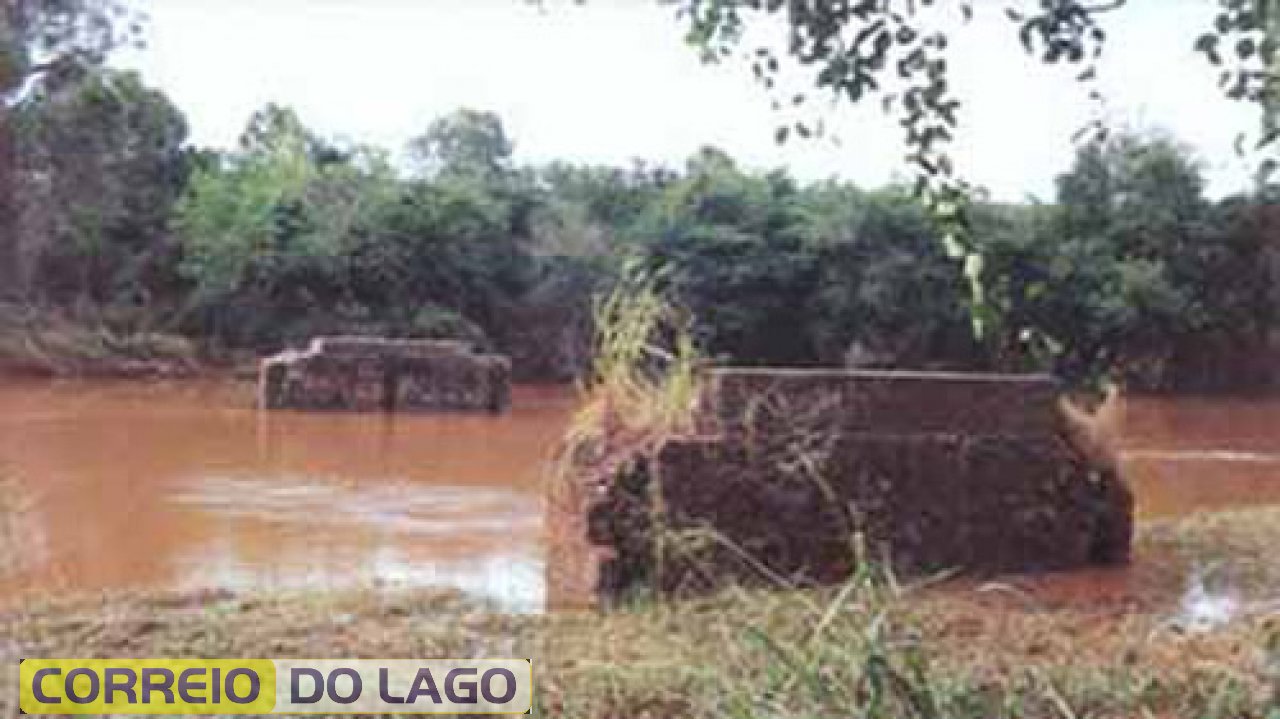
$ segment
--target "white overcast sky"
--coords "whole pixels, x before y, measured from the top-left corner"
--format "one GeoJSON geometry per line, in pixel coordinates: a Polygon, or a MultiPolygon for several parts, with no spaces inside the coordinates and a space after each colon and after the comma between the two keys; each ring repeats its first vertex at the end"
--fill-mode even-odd
{"type": "MultiPolygon", "coordinates": [[[[188,117],[195,144],[230,147],[253,111],[270,100],[294,106],[308,125],[326,135],[398,150],[434,118],[462,106],[495,111],[503,118],[521,163],[561,159],[586,163],[624,164],[637,157],[677,166],[702,144],[722,147],[750,168],[784,167],[804,179],[841,177],[871,186],[903,176],[899,130],[873,102],[858,110],[842,104],[825,114],[839,142],[773,143],[778,117],[742,62],[706,67],[685,43],[673,8],[650,0],[592,0],[584,6],[550,0],[542,11],[517,0],[138,0],[150,18],[146,49],[117,61],[141,69],[147,81],[168,93],[188,117]]],[[[1053,177],[1070,163],[1073,135],[1094,109],[1068,71],[1027,62],[1003,9],[1005,0],[978,0],[978,18],[952,32],[952,77],[965,104],[957,159],[968,176],[1003,199],[1052,196],[1053,177]]],[[[1099,85],[1107,98],[1107,115],[1113,125],[1166,132],[1190,146],[1203,163],[1214,195],[1246,187],[1249,165],[1232,151],[1237,133],[1256,128],[1256,111],[1221,99],[1212,69],[1189,48],[1217,6],[1213,0],[1129,0],[1129,7],[1106,17],[1111,38],[1099,85]]]]}

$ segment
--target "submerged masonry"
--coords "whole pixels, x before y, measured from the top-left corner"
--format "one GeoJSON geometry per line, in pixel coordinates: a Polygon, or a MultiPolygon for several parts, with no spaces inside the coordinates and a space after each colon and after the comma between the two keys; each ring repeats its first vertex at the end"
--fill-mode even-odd
{"type": "Polygon", "coordinates": [[[289,350],[261,361],[259,377],[259,406],[269,409],[384,411],[429,411],[460,410],[502,412],[509,404],[510,364],[505,356],[476,353],[468,343],[448,340],[390,339],[340,336],[314,338],[305,350],[289,350]]]}

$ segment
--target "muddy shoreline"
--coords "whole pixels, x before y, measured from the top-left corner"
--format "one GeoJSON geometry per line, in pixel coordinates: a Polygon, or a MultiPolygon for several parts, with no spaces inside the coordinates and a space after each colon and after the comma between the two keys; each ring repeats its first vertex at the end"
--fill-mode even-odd
{"type": "MultiPolygon", "coordinates": [[[[643,602],[610,612],[580,611],[512,616],[453,592],[369,588],[361,591],[272,593],[246,592],[139,592],[51,597],[0,609],[0,662],[28,656],[358,657],[525,656],[535,659],[539,710],[567,716],[645,716],[628,712],[638,706],[664,707],[648,716],[708,716],[685,672],[699,666],[714,667],[743,617],[782,634],[796,629],[804,607],[831,601],[833,592],[730,592],[689,602],[643,602]]],[[[892,622],[922,637],[936,672],[1003,687],[1032,672],[1054,677],[1068,702],[1113,701],[1117,711],[1142,707],[1199,707],[1208,677],[1232,684],[1241,701],[1270,702],[1268,692],[1280,688],[1275,641],[1280,637],[1273,601],[1280,596],[1280,567],[1268,558],[1280,537],[1280,509],[1255,509],[1151,522],[1140,526],[1133,567],[1114,573],[1109,591],[1078,594],[1073,573],[1012,576],[990,581],[961,580],[900,590],[891,610],[892,622]],[[1234,610],[1222,616],[1200,616],[1188,598],[1199,580],[1209,595],[1231,596],[1234,610]],[[1104,683],[1123,679],[1159,681],[1148,692],[1089,698],[1104,683]]],[[[0,714],[14,713],[13,685],[0,684],[0,714]]]]}
{"type": "Polygon", "coordinates": [[[256,358],[242,353],[232,354],[211,353],[185,337],[162,334],[115,335],[104,330],[77,329],[71,330],[52,330],[24,333],[11,333],[0,336],[0,379],[34,380],[84,379],[151,381],[177,379],[250,379],[256,376],[256,358]]]}

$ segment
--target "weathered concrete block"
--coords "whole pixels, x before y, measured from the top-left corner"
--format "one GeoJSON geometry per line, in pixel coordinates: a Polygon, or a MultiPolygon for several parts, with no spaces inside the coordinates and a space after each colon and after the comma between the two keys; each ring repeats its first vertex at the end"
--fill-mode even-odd
{"type": "Polygon", "coordinates": [[[599,569],[598,591],[609,597],[639,586],[666,592],[706,589],[726,581],[828,583],[847,579],[855,564],[854,536],[859,536],[868,555],[909,573],[955,568],[979,573],[1061,569],[1127,561],[1132,531],[1133,496],[1111,467],[1094,465],[1059,432],[1056,385],[1051,378],[909,373],[720,370],[713,372],[701,408],[701,436],[675,438],[621,462],[614,456],[605,472],[588,478],[587,539],[611,555],[599,569]]]}
{"type": "Polygon", "coordinates": [[[509,402],[510,364],[505,358],[494,356],[474,356],[463,354],[444,354],[435,356],[401,356],[395,364],[395,406],[404,409],[485,409],[500,412],[509,402]]]}
{"type": "Polygon", "coordinates": [[[820,452],[804,446],[763,450],[739,439],[670,440],[644,467],[631,467],[621,500],[626,511],[597,516],[593,537],[614,547],[613,565],[601,573],[620,590],[641,580],[665,592],[706,589],[728,580],[759,583],[782,580],[803,585],[840,582],[854,570],[853,537],[860,534],[871,559],[888,561],[899,571],[922,572],[953,568],[981,573],[1062,569],[1127,560],[1132,499],[1114,476],[1085,467],[1071,449],[1055,439],[1036,439],[885,436],[864,434],[839,437],[820,452]],[[648,524],[654,496],[660,497],[662,538],[648,524]]]}
{"type": "Polygon", "coordinates": [[[259,404],[266,409],[334,409],[362,411],[484,410],[496,412],[504,410],[509,402],[509,363],[504,356],[475,354],[467,344],[453,341],[405,340],[357,337],[323,337],[314,339],[306,350],[289,350],[263,360],[260,367],[259,404]]]}

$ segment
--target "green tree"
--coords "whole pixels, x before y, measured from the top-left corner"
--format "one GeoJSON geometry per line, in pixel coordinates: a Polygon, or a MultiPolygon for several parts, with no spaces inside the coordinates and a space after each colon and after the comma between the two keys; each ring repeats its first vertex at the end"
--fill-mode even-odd
{"type": "Polygon", "coordinates": [[[433,122],[425,133],[409,142],[410,158],[418,169],[427,176],[450,176],[483,179],[491,179],[510,171],[513,146],[506,133],[499,118],[493,113],[467,109],[460,109],[433,122]]]}
{"type": "Polygon", "coordinates": [[[906,188],[893,188],[867,193],[848,186],[827,183],[810,189],[806,196],[812,241],[819,271],[816,291],[808,307],[809,322],[819,356],[824,363],[903,367],[973,367],[984,363],[983,354],[971,335],[964,307],[964,285],[956,266],[944,254],[928,216],[906,188]]]}
{"type": "Polygon", "coordinates": [[[243,149],[195,173],[175,214],[183,245],[183,273],[194,283],[190,306],[195,327],[234,343],[266,343],[326,329],[325,322],[360,321],[364,309],[351,305],[350,260],[364,236],[373,231],[385,206],[396,199],[395,177],[383,153],[363,148],[342,152],[341,162],[334,159],[291,112],[271,106],[253,116],[239,146],[243,149]]]}
{"type": "Polygon", "coordinates": [[[591,356],[595,298],[606,294],[618,279],[621,269],[646,247],[648,238],[635,229],[668,184],[675,180],[675,172],[638,161],[626,168],[574,166],[558,161],[535,170],[536,202],[529,248],[533,269],[528,280],[528,287],[508,317],[504,348],[511,353],[516,366],[536,377],[570,379],[585,371],[591,356]]]}
{"type": "Polygon", "coordinates": [[[24,288],[13,272],[20,264],[16,222],[19,215],[16,194],[23,179],[17,173],[18,157],[10,109],[27,92],[44,84],[54,84],[77,78],[85,69],[100,66],[110,50],[137,38],[141,31],[137,16],[130,13],[125,5],[111,0],[4,0],[0,5],[0,284],[1,292],[12,294],[24,288]]]}
{"type": "Polygon", "coordinates": [[[525,210],[514,206],[504,194],[487,192],[484,187],[468,182],[417,182],[401,188],[397,202],[385,208],[375,231],[356,249],[353,283],[362,303],[387,311],[403,329],[411,329],[417,316],[425,320],[443,312],[493,332],[525,285],[529,261],[523,252],[520,220],[512,218],[525,210]]]}
{"type": "Polygon", "coordinates": [[[59,302],[74,300],[87,305],[146,304],[154,291],[172,289],[173,247],[168,235],[169,215],[186,179],[186,121],[163,93],[145,86],[136,73],[92,69],[72,80],[38,86],[12,110],[21,154],[19,168],[23,178],[21,226],[14,231],[16,281],[20,287],[35,286],[42,298],[59,302]]]}
{"type": "Polygon", "coordinates": [[[1265,237],[1271,202],[1264,197],[1235,198],[1216,207],[1205,199],[1199,166],[1184,149],[1166,139],[1122,136],[1080,148],[1072,169],[1059,178],[1057,204],[1050,206],[982,208],[978,220],[992,295],[1008,321],[996,347],[1004,356],[1037,355],[1069,378],[1085,378],[1112,370],[1125,376],[1130,383],[1154,389],[1181,388],[1218,389],[1234,383],[1262,383],[1267,372],[1257,365],[1276,326],[1274,244],[1265,237]],[[1043,346],[1028,348],[1023,328],[1034,328],[1043,346]]]}
{"type": "Polygon", "coordinates": [[[646,251],[651,263],[669,267],[673,292],[699,322],[698,329],[709,351],[746,363],[792,364],[813,362],[814,353],[806,329],[805,306],[816,276],[815,258],[804,245],[799,189],[793,180],[780,171],[756,177],[740,171],[730,157],[718,149],[705,148],[689,160],[684,176],[666,186],[651,210],[633,230],[652,239],[646,251]]]}
{"type": "Polygon", "coordinates": [[[426,178],[405,180],[397,175],[383,153],[367,148],[339,148],[317,137],[287,108],[269,106],[252,117],[238,151],[195,175],[177,213],[185,250],[183,270],[194,283],[192,325],[235,344],[269,345],[295,341],[323,332],[353,331],[412,336],[460,334],[481,342],[502,341],[507,319],[535,272],[526,248],[537,200],[530,179],[496,162],[478,173],[459,160],[484,154],[460,141],[448,144],[443,171],[426,178]]]}
{"type": "MultiPolygon", "coordinates": [[[[973,226],[972,189],[954,165],[949,149],[959,129],[958,112],[962,101],[950,80],[948,59],[949,35],[987,5],[968,0],[857,0],[813,3],[802,0],[689,0],[680,8],[687,22],[687,38],[711,62],[735,55],[745,38],[769,38],[745,53],[756,78],[774,95],[774,107],[803,108],[808,94],[782,86],[779,79],[785,65],[793,66],[816,91],[855,104],[877,96],[903,127],[907,162],[916,170],[916,191],[931,214],[949,254],[963,261],[962,268],[969,281],[972,319],[978,332],[1000,320],[998,304],[990,300],[985,280],[990,274],[973,226]]],[[[1210,28],[1187,41],[1222,69],[1221,83],[1227,98],[1259,104],[1263,117],[1257,146],[1277,150],[1280,132],[1274,119],[1280,104],[1280,0],[1204,0],[1220,7],[1210,28]]],[[[1104,16],[1123,6],[1127,0],[1029,0],[1002,7],[1028,56],[1040,62],[1071,66],[1081,84],[1092,84],[1107,36],[1104,16]]],[[[810,136],[819,127],[800,111],[776,131],[780,141],[792,135],[810,136]]],[[[1260,167],[1264,176],[1280,164],[1270,157],[1260,167]]],[[[1106,127],[1096,121],[1092,129],[1104,139],[1106,127]]]]}

